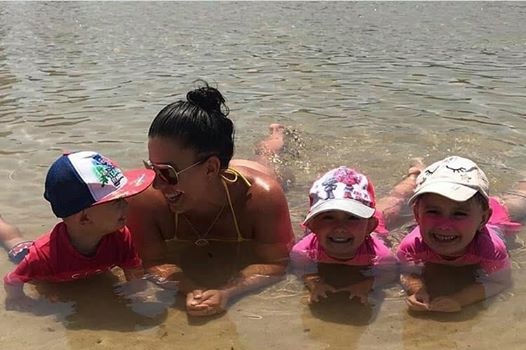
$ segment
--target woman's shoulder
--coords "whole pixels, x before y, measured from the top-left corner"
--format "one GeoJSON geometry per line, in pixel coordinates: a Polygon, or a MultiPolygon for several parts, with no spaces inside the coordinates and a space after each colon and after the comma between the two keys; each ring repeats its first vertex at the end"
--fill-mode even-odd
{"type": "Polygon", "coordinates": [[[250,184],[249,192],[255,201],[256,203],[269,201],[284,200],[284,191],[271,170],[259,163],[252,161],[239,159],[231,161],[230,166],[246,178],[250,184]]]}

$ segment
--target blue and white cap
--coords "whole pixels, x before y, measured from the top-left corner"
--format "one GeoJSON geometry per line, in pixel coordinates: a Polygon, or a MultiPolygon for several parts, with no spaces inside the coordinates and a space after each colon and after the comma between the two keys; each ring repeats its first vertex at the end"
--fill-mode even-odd
{"type": "Polygon", "coordinates": [[[122,198],[129,197],[144,191],[153,182],[155,175],[154,171],[147,169],[139,169],[123,172],[112,160],[92,151],[83,151],[63,155],[52,164],[46,176],[44,198],[50,202],[53,211],[56,216],[62,218],[67,217],[91,206],[122,198]]]}

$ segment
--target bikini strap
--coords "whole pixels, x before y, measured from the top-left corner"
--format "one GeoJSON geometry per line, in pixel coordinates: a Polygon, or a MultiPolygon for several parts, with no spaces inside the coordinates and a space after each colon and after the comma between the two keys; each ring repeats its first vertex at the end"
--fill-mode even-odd
{"type": "MultiPolygon", "coordinates": [[[[223,177],[221,181],[224,187],[227,198],[228,203],[231,210],[235,228],[237,232],[238,240],[238,242],[242,242],[243,238],[240,231],[234,209],[233,207],[231,198],[228,187],[226,183],[228,180],[223,177]]],[[[237,180],[237,175],[236,178],[237,180]]]]}
{"type": "Polygon", "coordinates": [[[234,183],[239,179],[237,178],[241,178],[246,185],[250,188],[252,185],[248,179],[242,174],[240,172],[233,168],[228,168],[220,175],[223,180],[229,183],[234,183]],[[234,176],[231,178],[225,176],[226,174],[234,176]]]}

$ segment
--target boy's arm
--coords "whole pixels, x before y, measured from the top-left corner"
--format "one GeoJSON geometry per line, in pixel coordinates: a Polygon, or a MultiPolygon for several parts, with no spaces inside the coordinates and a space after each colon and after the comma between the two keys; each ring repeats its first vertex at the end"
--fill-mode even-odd
{"type": "Polygon", "coordinates": [[[21,298],[26,296],[23,290],[24,283],[22,282],[15,282],[9,283],[4,280],[4,288],[6,292],[6,298],[9,299],[16,299],[21,298]]]}
{"type": "Polygon", "coordinates": [[[24,284],[29,280],[29,277],[23,274],[28,271],[27,265],[28,265],[25,259],[16,269],[6,274],[3,280],[4,284],[4,288],[6,292],[6,299],[19,299],[27,297],[24,292],[23,289],[24,284]]]}

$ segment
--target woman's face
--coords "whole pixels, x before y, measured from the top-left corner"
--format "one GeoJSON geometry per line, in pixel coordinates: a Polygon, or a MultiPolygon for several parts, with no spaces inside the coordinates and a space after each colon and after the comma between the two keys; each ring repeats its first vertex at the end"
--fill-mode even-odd
{"type": "Polygon", "coordinates": [[[205,197],[206,193],[206,168],[201,159],[198,159],[195,150],[182,147],[179,141],[161,137],[154,137],[149,139],[148,145],[149,155],[149,160],[157,174],[152,186],[162,192],[172,212],[181,213],[200,205],[205,197]]]}

